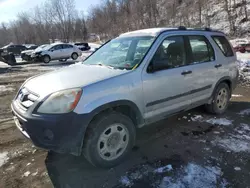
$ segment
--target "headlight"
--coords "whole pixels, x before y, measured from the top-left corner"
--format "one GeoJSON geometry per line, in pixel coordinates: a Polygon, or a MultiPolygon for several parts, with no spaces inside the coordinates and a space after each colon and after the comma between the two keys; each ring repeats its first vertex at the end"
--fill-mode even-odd
{"type": "Polygon", "coordinates": [[[76,89],[72,89],[61,91],[54,93],[47,98],[38,109],[37,113],[54,114],[61,114],[70,112],[75,109],[75,108],[79,101],[82,93],[82,89],[78,88],[76,89]]]}

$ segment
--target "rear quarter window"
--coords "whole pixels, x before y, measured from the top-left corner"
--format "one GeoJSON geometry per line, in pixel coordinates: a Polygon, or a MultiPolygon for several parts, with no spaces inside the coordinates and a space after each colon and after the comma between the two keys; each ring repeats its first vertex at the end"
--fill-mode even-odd
{"type": "Polygon", "coordinates": [[[226,57],[230,57],[234,56],[234,53],[230,45],[230,44],[227,39],[223,36],[212,36],[212,38],[223,53],[226,57]]]}

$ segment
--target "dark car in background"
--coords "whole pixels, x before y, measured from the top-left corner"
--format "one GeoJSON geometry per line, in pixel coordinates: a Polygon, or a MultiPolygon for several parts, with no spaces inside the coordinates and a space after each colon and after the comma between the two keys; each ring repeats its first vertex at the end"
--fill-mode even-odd
{"type": "Polygon", "coordinates": [[[250,44],[248,43],[241,43],[243,44],[238,44],[238,45],[233,47],[235,52],[242,52],[240,53],[250,52],[250,44]]]}
{"type": "Polygon", "coordinates": [[[74,45],[78,47],[81,51],[87,51],[91,49],[91,48],[88,43],[74,43],[74,45]]]}
{"type": "Polygon", "coordinates": [[[28,49],[24,46],[22,45],[18,45],[10,44],[12,45],[3,46],[5,47],[1,48],[2,49],[4,53],[13,53],[15,55],[20,55],[22,51],[26,50],[28,49]]]}

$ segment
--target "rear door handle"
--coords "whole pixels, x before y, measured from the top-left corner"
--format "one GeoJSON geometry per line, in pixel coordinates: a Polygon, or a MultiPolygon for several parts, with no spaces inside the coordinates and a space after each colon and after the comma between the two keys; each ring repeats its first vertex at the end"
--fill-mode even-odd
{"type": "Polygon", "coordinates": [[[183,75],[192,74],[192,71],[190,69],[189,71],[185,71],[181,73],[183,75]]]}
{"type": "Polygon", "coordinates": [[[222,64],[216,64],[215,67],[216,68],[222,67],[222,64]]]}

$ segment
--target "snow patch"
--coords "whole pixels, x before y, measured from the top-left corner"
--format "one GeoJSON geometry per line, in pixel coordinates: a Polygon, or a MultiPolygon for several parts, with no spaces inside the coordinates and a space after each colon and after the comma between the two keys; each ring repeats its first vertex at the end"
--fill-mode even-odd
{"type": "Polygon", "coordinates": [[[234,94],[231,96],[236,98],[240,97],[244,97],[242,95],[234,94]]]}
{"type": "Polygon", "coordinates": [[[193,117],[191,117],[191,120],[194,121],[200,121],[204,118],[200,115],[196,115],[193,117]]]}
{"type": "Polygon", "coordinates": [[[35,172],[30,175],[35,176],[38,174],[38,171],[35,172]]]}
{"type": "Polygon", "coordinates": [[[228,138],[226,139],[218,140],[217,143],[217,145],[226,149],[228,149],[232,151],[237,153],[242,152],[250,152],[250,147],[249,143],[243,140],[236,139],[234,138],[228,138]]]}
{"type": "Polygon", "coordinates": [[[179,172],[179,174],[175,177],[164,177],[159,187],[162,188],[186,188],[184,187],[197,188],[204,187],[208,188],[217,187],[217,185],[221,185],[218,187],[222,187],[226,184],[227,184],[225,180],[221,177],[222,173],[220,168],[216,167],[208,167],[210,166],[204,167],[191,163],[187,165],[187,166],[184,170],[184,172],[179,172]]]}
{"type": "Polygon", "coordinates": [[[250,115],[250,109],[246,109],[244,110],[243,110],[238,114],[244,116],[246,115],[250,115]]]}
{"type": "Polygon", "coordinates": [[[155,170],[154,172],[157,173],[163,173],[168,172],[172,170],[173,170],[172,165],[166,165],[168,166],[161,167],[155,170]]]}
{"type": "Polygon", "coordinates": [[[241,168],[239,167],[235,167],[234,170],[239,171],[241,171],[241,168]]]}
{"type": "Polygon", "coordinates": [[[250,129],[249,125],[241,123],[240,126],[235,129],[233,134],[230,134],[226,136],[223,138],[218,138],[214,141],[211,143],[214,145],[216,145],[226,150],[226,151],[230,151],[238,153],[241,152],[249,152],[250,154],[250,138],[249,133],[250,129]]]}
{"type": "Polygon", "coordinates": [[[0,92],[11,92],[15,90],[14,88],[8,86],[2,85],[0,85],[0,92]]]}
{"type": "Polygon", "coordinates": [[[0,167],[4,165],[6,162],[7,164],[8,159],[9,161],[8,152],[3,152],[1,153],[0,154],[0,167]]]}
{"type": "Polygon", "coordinates": [[[121,184],[125,186],[129,187],[133,185],[133,181],[132,183],[127,176],[122,176],[120,180],[121,184]]]}
{"type": "Polygon", "coordinates": [[[243,130],[246,131],[250,131],[250,128],[248,124],[242,123],[240,125],[243,130]]]}
{"type": "Polygon", "coordinates": [[[232,125],[232,121],[225,118],[215,119],[217,118],[214,118],[206,120],[206,122],[214,125],[222,125],[227,126],[232,125]]]}
{"type": "Polygon", "coordinates": [[[28,171],[24,173],[23,176],[24,177],[28,177],[30,175],[30,171],[28,171]]]}

